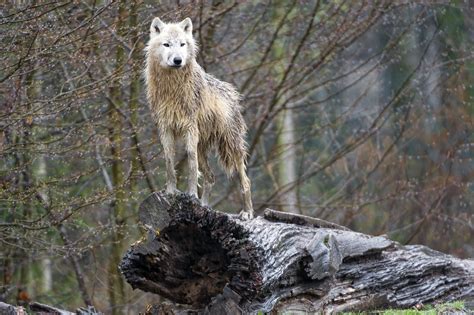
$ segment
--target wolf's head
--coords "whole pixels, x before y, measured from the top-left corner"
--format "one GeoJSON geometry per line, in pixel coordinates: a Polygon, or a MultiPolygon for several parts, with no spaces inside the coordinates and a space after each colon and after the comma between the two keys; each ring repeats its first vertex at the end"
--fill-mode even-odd
{"type": "Polygon", "coordinates": [[[150,28],[150,39],[146,48],[149,58],[153,58],[157,60],[162,67],[179,69],[187,65],[195,58],[197,51],[197,47],[192,35],[192,23],[189,17],[178,23],[165,23],[156,17],[152,22],[150,28]]]}

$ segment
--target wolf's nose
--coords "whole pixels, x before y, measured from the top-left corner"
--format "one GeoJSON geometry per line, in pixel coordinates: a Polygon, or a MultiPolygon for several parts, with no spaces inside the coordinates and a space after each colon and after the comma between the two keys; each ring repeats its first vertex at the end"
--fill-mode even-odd
{"type": "Polygon", "coordinates": [[[179,57],[175,57],[173,60],[174,64],[177,65],[181,65],[182,61],[183,60],[179,57]]]}

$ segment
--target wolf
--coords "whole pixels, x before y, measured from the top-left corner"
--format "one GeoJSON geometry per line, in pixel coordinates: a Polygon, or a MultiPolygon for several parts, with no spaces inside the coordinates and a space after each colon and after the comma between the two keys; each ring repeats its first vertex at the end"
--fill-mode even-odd
{"type": "Polygon", "coordinates": [[[254,216],[251,195],[251,184],[246,172],[247,147],[245,136],[247,129],[241,113],[240,101],[241,97],[233,85],[219,80],[206,72],[196,61],[198,46],[192,34],[192,22],[189,17],[178,23],[165,23],[156,16],[150,26],[150,37],[145,49],[146,55],[145,77],[147,96],[153,119],[159,130],[165,158],[167,174],[166,193],[176,193],[175,146],[177,141],[184,141],[187,155],[189,173],[188,178],[188,193],[197,197],[198,173],[202,172],[203,178],[201,200],[202,204],[207,205],[212,187],[216,181],[208,162],[208,153],[216,147],[220,163],[229,177],[238,172],[244,205],[240,218],[250,219],[254,216]]]}

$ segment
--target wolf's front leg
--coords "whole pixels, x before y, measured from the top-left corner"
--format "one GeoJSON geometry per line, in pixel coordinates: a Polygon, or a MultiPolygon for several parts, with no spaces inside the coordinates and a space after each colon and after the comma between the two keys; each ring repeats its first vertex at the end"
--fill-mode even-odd
{"type": "Polygon", "coordinates": [[[166,164],[167,178],[166,189],[166,193],[173,194],[177,191],[176,187],[177,179],[176,181],[175,162],[175,138],[173,132],[170,130],[162,130],[160,134],[161,141],[163,146],[166,164]]]}
{"type": "Polygon", "coordinates": [[[199,138],[198,131],[195,129],[191,129],[186,136],[186,149],[188,161],[189,174],[188,177],[188,193],[197,197],[198,172],[198,152],[197,150],[199,138]]]}

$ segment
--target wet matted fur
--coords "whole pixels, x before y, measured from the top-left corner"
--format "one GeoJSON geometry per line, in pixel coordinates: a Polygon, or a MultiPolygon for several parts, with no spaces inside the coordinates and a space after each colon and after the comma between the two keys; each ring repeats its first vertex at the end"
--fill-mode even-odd
{"type": "Polygon", "coordinates": [[[179,23],[163,23],[159,18],[155,18],[150,27],[150,39],[146,47],[146,65],[145,74],[147,89],[147,97],[154,121],[157,123],[166,161],[167,175],[166,191],[173,194],[176,190],[175,147],[177,139],[184,139],[189,166],[188,193],[197,195],[198,171],[201,170],[204,179],[201,200],[203,204],[208,204],[210,192],[215,180],[208,163],[208,154],[212,149],[217,148],[219,161],[229,176],[236,172],[239,176],[244,202],[244,208],[240,215],[244,218],[253,218],[253,210],[251,198],[250,181],[246,173],[247,148],[245,140],[246,126],[240,111],[240,95],[231,84],[224,82],[205,72],[196,60],[197,45],[192,35],[192,21],[188,18],[179,23]]]}

